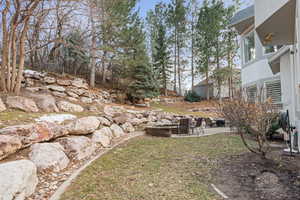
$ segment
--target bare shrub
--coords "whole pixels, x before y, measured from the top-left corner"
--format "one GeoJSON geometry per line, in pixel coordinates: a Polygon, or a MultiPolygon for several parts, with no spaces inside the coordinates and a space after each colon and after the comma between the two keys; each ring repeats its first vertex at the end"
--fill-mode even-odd
{"type": "Polygon", "coordinates": [[[256,97],[256,101],[249,101],[249,98],[247,98],[247,93],[243,91],[236,93],[235,97],[231,100],[222,102],[221,107],[221,112],[225,119],[229,121],[231,125],[236,128],[238,133],[241,137],[244,144],[250,151],[259,155],[263,158],[266,158],[266,154],[270,149],[269,143],[267,139],[267,133],[271,126],[273,121],[278,117],[278,113],[274,108],[270,99],[264,100],[262,92],[256,97]],[[247,135],[252,136],[255,142],[250,142],[246,138],[247,135]]]}

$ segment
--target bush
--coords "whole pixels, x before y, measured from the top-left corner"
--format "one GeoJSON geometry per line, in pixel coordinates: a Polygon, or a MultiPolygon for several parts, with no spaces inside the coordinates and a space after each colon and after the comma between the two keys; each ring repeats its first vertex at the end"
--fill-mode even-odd
{"type": "Polygon", "coordinates": [[[185,96],[184,100],[190,102],[199,102],[201,100],[200,96],[198,96],[196,92],[192,91],[189,91],[185,96]]]}

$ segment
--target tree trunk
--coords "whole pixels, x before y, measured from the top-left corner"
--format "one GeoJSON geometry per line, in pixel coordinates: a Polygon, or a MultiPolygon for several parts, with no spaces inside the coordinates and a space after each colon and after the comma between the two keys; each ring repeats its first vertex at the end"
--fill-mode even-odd
{"type": "Polygon", "coordinates": [[[177,89],[177,30],[175,27],[174,40],[175,38],[174,43],[175,43],[174,48],[175,46],[174,53],[174,90],[176,93],[177,89]]]}
{"type": "Polygon", "coordinates": [[[91,30],[92,37],[91,46],[91,59],[90,76],[90,85],[91,87],[95,87],[95,79],[96,63],[96,59],[95,61],[96,55],[96,34],[94,16],[94,9],[91,1],[90,3],[90,12],[91,30]]]}
{"type": "Polygon", "coordinates": [[[180,45],[178,40],[177,42],[177,46],[178,44],[177,51],[177,56],[178,72],[178,81],[179,95],[182,95],[181,79],[181,71],[180,56],[180,45]]]}
{"type": "Polygon", "coordinates": [[[221,81],[220,70],[219,72],[220,68],[220,52],[218,51],[220,51],[219,47],[220,49],[219,45],[219,41],[217,41],[216,44],[216,51],[217,67],[218,72],[217,77],[218,94],[220,103],[222,100],[222,98],[221,93],[222,95],[221,86],[221,81]]]}
{"type": "Polygon", "coordinates": [[[192,81],[191,86],[191,90],[193,90],[194,86],[194,18],[193,16],[192,23],[192,33],[191,37],[192,35],[191,44],[191,77],[192,81]]]}

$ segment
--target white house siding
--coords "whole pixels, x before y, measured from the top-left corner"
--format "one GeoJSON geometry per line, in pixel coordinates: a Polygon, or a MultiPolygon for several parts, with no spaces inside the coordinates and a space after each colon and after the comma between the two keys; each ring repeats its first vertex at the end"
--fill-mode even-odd
{"type": "Polygon", "coordinates": [[[280,58],[280,62],[281,80],[282,100],[283,108],[285,110],[293,110],[292,107],[292,91],[291,84],[292,86],[291,73],[291,68],[290,57],[290,53],[288,52],[280,58]]]}
{"type": "Polygon", "coordinates": [[[244,88],[246,87],[254,85],[252,84],[263,85],[264,81],[275,78],[277,76],[274,76],[272,72],[269,64],[267,59],[261,59],[263,60],[254,61],[254,62],[249,64],[242,68],[242,74],[241,72],[242,82],[242,87],[244,88]]]}

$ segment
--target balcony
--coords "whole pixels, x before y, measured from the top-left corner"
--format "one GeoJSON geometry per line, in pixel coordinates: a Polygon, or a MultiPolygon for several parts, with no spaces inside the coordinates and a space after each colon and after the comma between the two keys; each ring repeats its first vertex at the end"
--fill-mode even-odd
{"type": "Polygon", "coordinates": [[[257,32],[260,39],[264,45],[289,45],[294,43],[296,11],[296,0],[255,0],[255,27],[257,32]]]}

